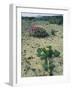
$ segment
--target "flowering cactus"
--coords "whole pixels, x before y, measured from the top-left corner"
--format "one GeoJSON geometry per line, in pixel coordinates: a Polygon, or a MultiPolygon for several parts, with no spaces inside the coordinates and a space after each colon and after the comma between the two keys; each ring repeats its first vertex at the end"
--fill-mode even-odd
{"type": "Polygon", "coordinates": [[[49,36],[49,35],[43,27],[38,26],[34,24],[30,27],[29,31],[31,36],[36,37],[40,37],[38,38],[42,37],[40,38],[45,37],[49,36]]]}

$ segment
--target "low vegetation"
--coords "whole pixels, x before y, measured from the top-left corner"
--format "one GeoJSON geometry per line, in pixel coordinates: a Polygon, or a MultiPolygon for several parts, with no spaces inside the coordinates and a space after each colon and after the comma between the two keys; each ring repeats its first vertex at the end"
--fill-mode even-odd
{"type": "Polygon", "coordinates": [[[50,76],[54,74],[52,73],[55,66],[53,62],[53,58],[55,57],[59,57],[60,56],[60,52],[58,50],[54,50],[53,51],[52,46],[48,46],[48,50],[45,49],[47,48],[38,48],[37,51],[37,56],[41,58],[41,60],[45,60],[45,62],[43,66],[45,71],[48,71],[50,76]]]}

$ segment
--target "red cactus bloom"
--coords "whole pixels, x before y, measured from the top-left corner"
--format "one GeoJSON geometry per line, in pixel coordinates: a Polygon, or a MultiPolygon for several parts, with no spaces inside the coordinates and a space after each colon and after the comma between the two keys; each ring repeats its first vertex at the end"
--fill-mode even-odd
{"type": "Polygon", "coordinates": [[[32,31],[35,31],[36,29],[36,25],[34,23],[32,26],[32,31]]]}

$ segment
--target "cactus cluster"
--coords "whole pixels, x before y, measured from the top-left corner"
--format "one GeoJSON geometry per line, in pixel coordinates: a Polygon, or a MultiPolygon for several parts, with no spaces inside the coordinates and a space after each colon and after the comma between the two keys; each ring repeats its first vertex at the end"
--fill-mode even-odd
{"type": "Polygon", "coordinates": [[[32,25],[30,29],[30,35],[34,37],[43,38],[49,36],[48,32],[42,27],[36,26],[37,25],[32,25]]]}

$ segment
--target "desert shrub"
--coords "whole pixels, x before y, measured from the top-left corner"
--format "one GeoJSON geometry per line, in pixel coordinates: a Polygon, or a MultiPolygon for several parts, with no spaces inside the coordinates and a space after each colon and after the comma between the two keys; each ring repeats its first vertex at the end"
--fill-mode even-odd
{"type": "Polygon", "coordinates": [[[32,36],[34,37],[38,37],[41,38],[39,37],[43,38],[49,36],[49,35],[46,31],[46,30],[40,27],[36,27],[31,33],[32,36]]]}

